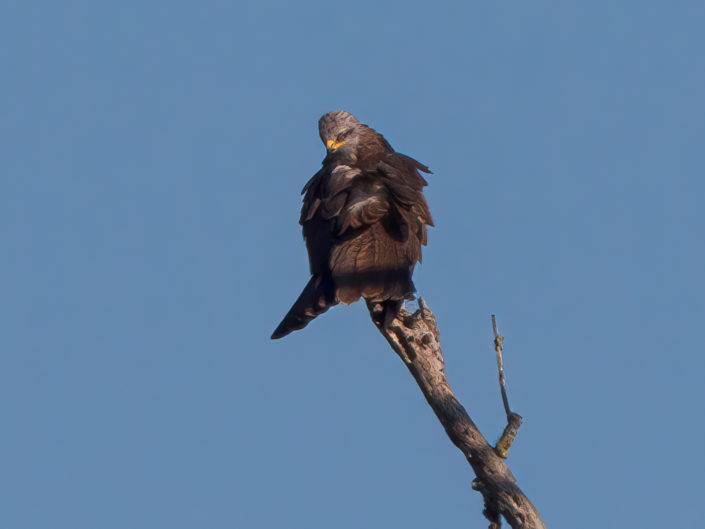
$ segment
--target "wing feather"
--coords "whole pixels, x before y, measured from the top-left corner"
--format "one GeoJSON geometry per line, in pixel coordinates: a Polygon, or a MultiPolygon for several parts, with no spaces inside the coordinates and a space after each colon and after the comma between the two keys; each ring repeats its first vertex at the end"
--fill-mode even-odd
{"type": "Polygon", "coordinates": [[[357,299],[363,290],[368,294],[376,292],[375,280],[370,282],[361,290],[361,285],[341,279],[392,266],[412,267],[421,258],[421,247],[427,240],[426,226],[433,224],[423,192],[426,181],[418,171],[430,172],[426,166],[407,156],[393,152],[385,154],[366,170],[346,165],[326,165],[310,179],[303,190],[304,196],[300,220],[309,254],[312,274],[332,274],[341,281],[339,299],[345,303],[357,299]]]}

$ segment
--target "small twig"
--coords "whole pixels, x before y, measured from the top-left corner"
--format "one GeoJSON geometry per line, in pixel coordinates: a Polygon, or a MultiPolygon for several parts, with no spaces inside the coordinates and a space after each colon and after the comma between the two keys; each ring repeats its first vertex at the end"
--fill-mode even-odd
{"type": "Polygon", "coordinates": [[[506,391],[506,383],[504,374],[503,357],[502,355],[503,351],[502,345],[504,337],[499,335],[498,333],[495,315],[493,314],[491,318],[494,337],[494,341],[501,393],[505,411],[507,416],[507,424],[500,438],[497,442],[495,447],[495,451],[502,459],[507,459],[508,451],[517,433],[519,427],[522,421],[522,417],[518,414],[511,412],[506,391]]]}
{"type": "Polygon", "coordinates": [[[499,381],[502,398],[508,422],[510,421],[511,416],[511,412],[506,391],[506,387],[505,380],[502,354],[503,350],[502,345],[504,337],[499,335],[498,333],[495,315],[492,313],[491,318],[494,336],[494,344],[496,355],[497,364],[499,376],[499,381]]]}

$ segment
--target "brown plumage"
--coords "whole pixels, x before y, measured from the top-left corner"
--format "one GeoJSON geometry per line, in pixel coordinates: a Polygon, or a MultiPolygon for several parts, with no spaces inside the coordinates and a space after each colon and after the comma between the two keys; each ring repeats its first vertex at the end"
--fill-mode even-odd
{"type": "Polygon", "coordinates": [[[319,121],[319,134],[328,151],[321,167],[303,188],[304,197],[300,221],[308,251],[312,277],[297,300],[272,335],[274,340],[305,326],[311,320],[337,303],[349,304],[363,297],[371,304],[379,304],[375,317],[382,324],[387,324],[395,317],[404,300],[414,298],[412,275],[415,264],[421,261],[421,246],[427,243],[426,225],[434,226],[421,188],[428,184],[418,171],[430,173],[428,168],[414,159],[394,151],[384,137],[343,110],[324,114],[319,121]]]}

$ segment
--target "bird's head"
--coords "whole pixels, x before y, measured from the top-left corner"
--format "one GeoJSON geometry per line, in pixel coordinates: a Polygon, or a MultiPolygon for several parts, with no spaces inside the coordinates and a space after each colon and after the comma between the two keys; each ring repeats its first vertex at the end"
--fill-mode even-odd
{"type": "Polygon", "coordinates": [[[319,132],[321,139],[329,154],[336,153],[354,155],[357,149],[357,145],[361,130],[364,126],[356,118],[346,111],[339,110],[324,114],[319,121],[319,132]]]}

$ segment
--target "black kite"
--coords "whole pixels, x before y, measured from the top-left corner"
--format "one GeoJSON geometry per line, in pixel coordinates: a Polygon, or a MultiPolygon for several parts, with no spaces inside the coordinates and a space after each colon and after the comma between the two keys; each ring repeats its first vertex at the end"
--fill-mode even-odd
{"type": "Polygon", "coordinates": [[[338,303],[349,304],[362,297],[378,310],[373,312],[375,319],[385,325],[393,320],[405,299],[414,299],[415,288],[411,278],[415,264],[421,261],[421,246],[427,243],[426,225],[434,226],[422,190],[427,183],[418,171],[430,173],[428,168],[414,159],[394,151],[384,137],[345,111],[335,111],[323,115],[319,121],[319,134],[328,151],[321,167],[303,188],[304,197],[300,221],[308,251],[312,277],[297,300],[272,335],[274,340],[302,328],[317,316],[338,303]]]}

